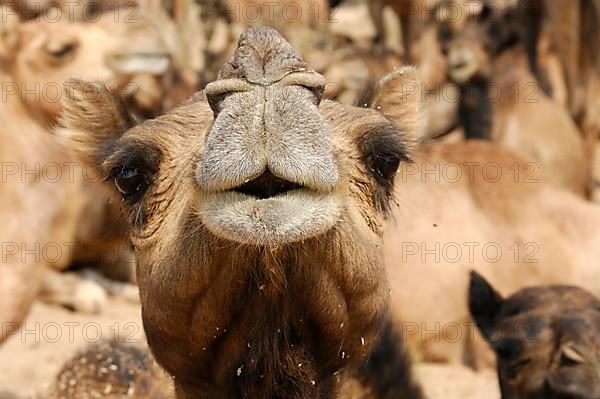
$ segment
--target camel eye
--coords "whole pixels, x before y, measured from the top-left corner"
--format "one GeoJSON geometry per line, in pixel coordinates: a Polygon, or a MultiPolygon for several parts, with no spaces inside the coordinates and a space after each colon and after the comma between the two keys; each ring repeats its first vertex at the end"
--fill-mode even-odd
{"type": "Polygon", "coordinates": [[[363,156],[363,161],[371,175],[377,182],[381,186],[387,191],[391,191],[393,181],[401,161],[409,161],[407,154],[408,153],[402,138],[402,134],[394,125],[383,124],[372,127],[369,131],[365,132],[359,141],[359,149],[363,156]]]}
{"type": "Polygon", "coordinates": [[[453,35],[453,33],[450,27],[446,24],[441,24],[438,29],[437,36],[439,41],[444,44],[451,40],[453,35]]]}
{"type": "Polygon", "coordinates": [[[396,156],[392,154],[383,154],[375,160],[372,171],[380,178],[387,182],[392,180],[396,173],[399,167],[400,159],[396,156]]]}
{"type": "Polygon", "coordinates": [[[493,12],[492,8],[488,5],[484,5],[481,12],[479,16],[479,20],[483,22],[489,20],[493,16],[493,12]]]}
{"type": "Polygon", "coordinates": [[[117,189],[122,195],[123,200],[130,201],[135,201],[148,189],[149,184],[145,177],[134,168],[130,168],[124,167],[114,173],[114,182],[117,189]]]}
{"type": "Polygon", "coordinates": [[[55,61],[63,61],[69,56],[74,53],[78,46],[74,43],[50,43],[47,47],[47,51],[50,57],[55,61]]]}

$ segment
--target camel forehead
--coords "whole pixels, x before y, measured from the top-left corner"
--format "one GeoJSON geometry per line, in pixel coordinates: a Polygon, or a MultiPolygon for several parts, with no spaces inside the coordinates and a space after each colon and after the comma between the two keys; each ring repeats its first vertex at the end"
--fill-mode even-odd
{"type": "Polygon", "coordinates": [[[250,83],[268,85],[280,80],[287,74],[311,69],[303,62],[300,56],[293,46],[282,37],[276,30],[269,28],[249,28],[240,37],[237,48],[232,58],[224,65],[219,74],[219,79],[236,78],[244,79],[250,83]]]}
{"type": "Polygon", "coordinates": [[[579,331],[592,329],[600,333],[600,302],[591,294],[584,290],[577,287],[563,286],[554,286],[552,287],[544,287],[528,288],[521,291],[508,298],[502,308],[499,318],[504,321],[500,325],[499,330],[513,331],[515,325],[528,327],[526,333],[536,336],[551,329],[554,333],[562,336],[564,331],[579,331]]]}
{"type": "Polygon", "coordinates": [[[503,313],[508,314],[513,314],[531,311],[551,313],[567,309],[584,308],[600,308],[600,301],[588,292],[578,287],[564,286],[555,286],[551,287],[545,287],[527,288],[515,294],[509,298],[503,308],[503,313]]]}

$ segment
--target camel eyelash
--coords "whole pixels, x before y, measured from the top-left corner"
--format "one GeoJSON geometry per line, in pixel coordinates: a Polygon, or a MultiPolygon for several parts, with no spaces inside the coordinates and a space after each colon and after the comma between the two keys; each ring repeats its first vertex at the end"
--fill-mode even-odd
{"type": "Polygon", "coordinates": [[[107,179],[113,178],[117,174],[124,169],[135,169],[147,176],[152,176],[157,173],[162,159],[162,154],[160,150],[147,144],[136,141],[131,141],[120,146],[120,150],[104,162],[105,170],[108,171],[107,179]]]}

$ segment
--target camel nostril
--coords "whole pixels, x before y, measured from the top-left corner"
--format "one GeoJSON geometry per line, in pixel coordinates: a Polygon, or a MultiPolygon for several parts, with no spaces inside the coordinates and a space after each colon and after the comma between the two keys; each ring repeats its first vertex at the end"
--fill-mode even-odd
{"type": "Polygon", "coordinates": [[[219,114],[221,110],[221,102],[228,96],[234,93],[246,92],[251,91],[252,87],[246,82],[242,80],[233,78],[231,79],[224,79],[207,84],[204,90],[209,104],[215,115],[215,116],[219,114]]]}
{"type": "Polygon", "coordinates": [[[301,186],[295,183],[279,178],[267,170],[257,178],[250,181],[234,189],[233,191],[258,198],[259,199],[267,199],[287,192],[296,189],[301,188],[301,186]]]}
{"type": "Polygon", "coordinates": [[[315,72],[296,72],[288,75],[283,78],[282,81],[287,86],[298,86],[303,87],[311,92],[314,97],[315,105],[319,105],[322,100],[326,84],[325,78],[321,75],[315,72]]]}

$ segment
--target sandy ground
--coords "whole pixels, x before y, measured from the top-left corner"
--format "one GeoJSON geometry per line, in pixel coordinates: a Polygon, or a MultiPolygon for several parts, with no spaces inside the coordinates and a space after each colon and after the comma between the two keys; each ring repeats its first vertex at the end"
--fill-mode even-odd
{"type": "MultiPolygon", "coordinates": [[[[135,343],[143,342],[144,337],[141,323],[139,306],[119,299],[113,299],[101,315],[87,315],[75,313],[58,307],[37,303],[33,308],[23,328],[4,345],[0,347],[0,399],[16,399],[33,398],[48,387],[63,363],[88,342],[95,342],[101,339],[118,339],[125,342],[135,343]]],[[[495,374],[491,371],[478,374],[463,368],[423,364],[417,366],[417,375],[423,386],[429,399],[497,399],[499,396],[495,374]]]]}

